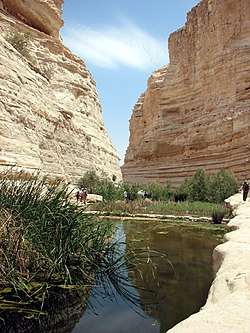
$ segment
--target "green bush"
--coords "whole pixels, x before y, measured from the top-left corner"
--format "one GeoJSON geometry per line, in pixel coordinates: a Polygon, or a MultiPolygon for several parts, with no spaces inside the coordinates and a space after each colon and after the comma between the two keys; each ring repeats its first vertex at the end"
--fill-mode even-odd
{"type": "Polygon", "coordinates": [[[100,178],[96,173],[95,171],[87,171],[80,179],[77,185],[81,188],[86,188],[88,189],[90,193],[94,193],[97,194],[97,191],[100,180],[100,178]]]}
{"type": "Polygon", "coordinates": [[[170,200],[168,199],[172,198],[173,192],[169,184],[164,184],[150,183],[143,186],[143,190],[150,194],[150,198],[153,200],[159,201],[160,200],[170,200]]]}
{"type": "MultiPolygon", "coordinates": [[[[141,185],[139,184],[130,184],[124,183],[121,188],[121,192],[124,193],[125,191],[127,192],[127,196],[128,200],[133,201],[141,197],[139,195],[138,193],[140,190],[141,185]]],[[[124,197],[123,198],[124,200],[124,197]]]]}
{"type": "Polygon", "coordinates": [[[225,208],[221,207],[219,207],[215,209],[214,208],[211,214],[211,218],[213,223],[216,224],[220,224],[222,221],[224,217],[228,212],[225,208]]]}
{"type": "Polygon", "coordinates": [[[190,201],[200,201],[205,202],[203,201],[208,201],[209,193],[209,178],[207,177],[203,169],[198,169],[192,177],[185,182],[183,186],[184,192],[186,192],[190,201]]]}
{"type": "Polygon", "coordinates": [[[101,195],[105,201],[109,201],[113,200],[122,199],[122,192],[121,188],[116,186],[113,179],[114,179],[114,175],[112,176],[112,180],[106,179],[107,178],[102,178],[97,175],[95,171],[88,171],[83,175],[85,176],[81,177],[77,185],[81,188],[87,188],[90,194],[91,193],[101,195]]]}
{"type": "Polygon", "coordinates": [[[26,33],[16,33],[12,32],[14,33],[9,33],[5,36],[5,40],[11,44],[16,50],[26,58],[29,58],[30,56],[28,50],[28,45],[30,40],[30,36],[26,33]]]}
{"type": "Polygon", "coordinates": [[[188,200],[193,201],[200,201],[205,202],[222,203],[225,199],[234,194],[238,192],[238,186],[236,181],[232,175],[228,172],[224,170],[220,170],[217,174],[213,175],[206,175],[204,170],[199,169],[193,176],[185,181],[176,191],[177,195],[179,192],[188,194],[187,195],[188,200]]]}
{"type": "Polygon", "coordinates": [[[180,189],[176,189],[174,193],[174,201],[177,202],[183,202],[187,200],[188,195],[187,191],[183,190],[185,189],[178,188],[180,189]]]}
{"type": "Polygon", "coordinates": [[[214,202],[218,202],[216,203],[222,202],[227,198],[234,194],[238,192],[238,186],[237,182],[233,176],[227,171],[225,170],[220,170],[215,176],[211,177],[210,186],[209,201],[214,202]]]}

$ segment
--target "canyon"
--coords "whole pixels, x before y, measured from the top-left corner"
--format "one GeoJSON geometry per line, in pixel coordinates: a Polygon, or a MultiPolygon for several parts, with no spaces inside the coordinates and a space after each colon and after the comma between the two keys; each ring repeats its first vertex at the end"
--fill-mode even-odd
{"type": "Polygon", "coordinates": [[[240,181],[249,177],[250,173],[249,155],[250,149],[249,123],[250,117],[250,0],[203,0],[188,13],[186,23],[184,27],[171,34],[168,41],[170,60],[169,64],[155,71],[148,80],[148,87],[140,96],[134,108],[130,122],[130,135],[129,142],[122,171],[124,181],[131,183],[148,183],[152,182],[167,183],[175,187],[179,186],[185,179],[193,175],[200,168],[212,175],[222,169],[228,170],[240,181]]]}
{"type": "Polygon", "coordinates": [[[75,184],[86,171],[95,171],[98,175],[111,179],[115,177],[117,182],[121,181],[121,172],[117,153],[105,128],[102,112],[95,81],[82,59],[76,56],[64,45],[60,35],[60,29],[63,25],[62,14],[62,8],[63,0],[0,0],[0,138],[0,171],[11,170],[15,172],[22,170],[29,173],[40,173],[75,184]],[[13,44],[19,42],[19,47],[13,44]]]}

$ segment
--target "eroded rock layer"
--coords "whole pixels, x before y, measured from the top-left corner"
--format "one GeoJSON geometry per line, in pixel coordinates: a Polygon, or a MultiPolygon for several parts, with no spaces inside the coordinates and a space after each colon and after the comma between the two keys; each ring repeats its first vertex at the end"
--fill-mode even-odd
{"type": "Polygon", "coordinates": [[[122,171],[125,182],[168,182],[173,185],[179,185],[185,178],[190,176],[198,169],[203,169],[210,173],[216,172],[223,168],[227,169],[240,179],[250,177],[250,136],[249,132],[250,110],[250,0],[203,0],[188,13],[186,25],[169,36],[169,44],[170,64],[154,72],[148,81],[148,88],[140,97],[134,108],[130,123],[130,139],[122,171]]]}
{"type": "Polygon", "coordinates": [[[59,29],[62,24],[61,13],[62,0],[15,0],[0,0],[0,137],[0,170],[15,166],[32,172],[38,170],[49,175],[59,177],[73,182],[77,180],[88,170],[94,170],[111,178],[113,174],[121,181],[121,175],[118,156],[104,127],[100,104],[94,80],[81,59],[73,55],[62,43],[59,34],[59,29]],[[25,38],[24,45],[13,47],[13,38],[25,38]]]}

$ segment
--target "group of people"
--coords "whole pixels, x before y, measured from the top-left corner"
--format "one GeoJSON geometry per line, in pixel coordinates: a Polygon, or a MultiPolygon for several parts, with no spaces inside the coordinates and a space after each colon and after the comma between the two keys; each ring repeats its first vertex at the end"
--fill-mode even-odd
{"type": "Polygon", "coordinates": [[[88,191],[87,188],[82,188],[78,190],[76,195],[77,201],[83,202],[85,205],[87,202],[88,191]]]}
{"type": "Polygon", "coordinates": [[[125,201],[127,202],[131,200],[134,200],[137,196],[141,196],[141,198],[146,199],[146,198],[150,199],[151,197],[151,193],[147,192],[148,191],[140,190],[140,191],[136,193],[132,193],[128,192],[125,190],[123,194],[124,196],[125,201]]]}

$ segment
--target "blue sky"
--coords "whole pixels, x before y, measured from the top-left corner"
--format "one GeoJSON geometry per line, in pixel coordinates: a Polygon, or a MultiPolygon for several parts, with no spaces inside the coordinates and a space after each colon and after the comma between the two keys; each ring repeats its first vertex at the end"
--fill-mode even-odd
{"type": "Polygon", "coordinates": [[[168,56],[168,38],[171,33],[185,25],[187,12],[194,6],[199,3],[199,0],[71,0],[65,0],[63,7],[64,26],[61,31],[61,35],[65,44],[70,48],[73,53],[81,57],[96,81],[98,95],[101,103],[105,127],[121,159],[122,166],[129,139],[129,121],[131,117],[133,108],[142,92],[147,88],[147,80],[153,71],[169,63],[168,56]]]}

